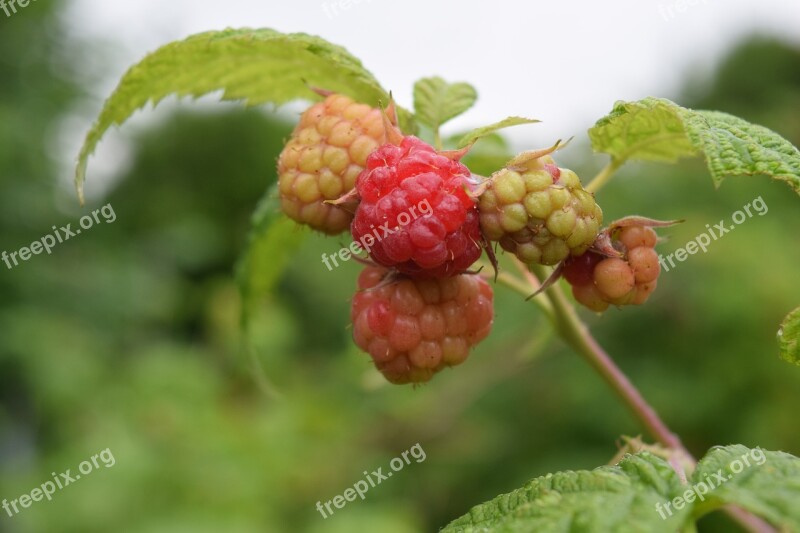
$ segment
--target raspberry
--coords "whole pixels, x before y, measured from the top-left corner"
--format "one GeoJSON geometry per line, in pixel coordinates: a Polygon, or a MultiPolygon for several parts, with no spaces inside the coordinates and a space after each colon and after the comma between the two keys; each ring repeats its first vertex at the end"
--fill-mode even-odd
{"type": "Polygon", "coordinates": [[[352,301],[351,316],[354,325],[353,336],[356,344],[371,356],[377,368],[390,382],[398,384],[427,382],[436,373],[446,367],[458,365],[465,361],[471,348],[490,334],[493,318],[493,292],[489,284],[477,275],[467,274],[438,279],[413,279],[403,276],[387,277],[389,271],[379,267],[366,267],[357,280],[359,289],[352,301]]]}
{"type": "Polygon", "coordinates": [[[278,159],[279,188],[282,208],[285,214],[294,220],[331,235],[340,233],[348,228],[353,215],[343,208],[323,202],[337,199],[352,190],[358,176],[365,166],[368,155],[387,140],[381,110],[356,102],[344,95],[331,94],[322,102],[316,103],[302,114],[300,121],[278,159]]]}
{"type": "Polygon", "coordinates": [[[521,164],[503,169],[494,174],[487,190],[481,195],[479,205],[481,226],[485,236],[490,240],[499,241],[502,248],[514,254],[524,263],[533,264],[555,265],[570,256],[578,256],[584,253],[594,242],[602,222],[602,211],[595,201],[593,195],[583,189],[577,175],[571,170],[558,168],[551,157],[540,152],[527,159],[522,155],[519,159],[521,164]]]}
{"type": "Polygon", "coordinates": [[[594,270],[594,284],[601,293],[611,299],[618,299],[623,297],[632,291],[635,286],[635,280],[633,272],[626,261],[618,258],[606,258],[597,265],[594,270]]]}
{"type": "Polygon", "coordinates": [[[477,260],[481,253],[481,238],[478,212],[476,202],[469,194],[474,188],[470,171],[453,156],[447,157],[416,137],[403,137],[399,145],[387,143],[368,156],[366,170],[358,177],[356,188],[361,200],[351,227],[353,239],[360,242],[377,264],[416,277],[444,277],[462,273],[477,260]]]}
{"type": "Polygon", "coordinates": [[[567,259],[564,264],[563,275],[572,286],[573,294],[577,301],[593,311],[602,312],[611,304],[620,305],[639,305],[644,303],[655,289],[660,271],[659,259],[654,247],[657,241],[657,235],[653,229],[643,224],[616,227],[612,224],[611,228],[608,232],[612,248],[622,253],[622,257],[608,257],[591,250],[581,256],[567,259]]]}

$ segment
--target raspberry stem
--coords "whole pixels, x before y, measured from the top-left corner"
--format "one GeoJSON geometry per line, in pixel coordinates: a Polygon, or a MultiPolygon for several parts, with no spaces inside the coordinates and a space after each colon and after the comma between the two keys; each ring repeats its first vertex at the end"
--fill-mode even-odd
{"type": "Polygon", "coordinates": [[[624,161],[617,159],[612,159],[588,184],[585,188],[585,190],[591,193],[595,193],[606,184],[615,173],[624,163],[624,161]]]}
{"type": "Polygon", "coordinates": [[[438,152],[443,150],[443,144],[440,131],[440,128],[437,126],[434,130],[433,135],[434,133],[434,146],[438,152]]]}
{"type": "MultiPolygon", "coordinates": [[[[566,298],[560,286],[554,285],[546,291],[554,310],[555,326],[560,336],[592,365],[621,398],[654,438],[664,446],[691,456],[678,438],[661,419],[657,413],[647,402],[631,382],[594,338],[579,317],[575,309],[566,298]]],[[[538,275],[544,274],[544,267],[534,265],[538,275]]]]}
{"type": "MultiPolygon", "coordinates": [[[[653,407],[649,405],[633,384],[599,344],[579,317],[573,305],[567,300],[560,285],[554,284],[545,291],[552,307],[552,314],[548,315],[560,337],[591,364],[614,390],[633,413],[659,443],[682,455],[696,466],[696,460],[680,440],[663,421],[653,407]]],[[[768,523],[744,510],[734,506],[725,506],[724,511],[745,530],[756,533],[776,532],[768,523]]],[[[518,259],[512,258],[516,266],[532,286],[539,286],[539,280],[547,277],[547,270],[542,265],[531,265],[532,272],[518,259]]]]}
{"type": "MultiPolygon", "coordinates": [[[[540,284],[536,278],[532,274],[527,284],[506,272],[500,272],[497,276],[497,282],[498,282],[519,293],[527,296],[539,289],[540,284]]],[[[542,311],[551,322],[555,321],[553,306],[544,294],[540,294],[531,300],[538,305],[542,311]]],[[[484,268],[481,272],[481,276],[488,280],[493,280],[495,276],[490,268],[484,268]]]]}

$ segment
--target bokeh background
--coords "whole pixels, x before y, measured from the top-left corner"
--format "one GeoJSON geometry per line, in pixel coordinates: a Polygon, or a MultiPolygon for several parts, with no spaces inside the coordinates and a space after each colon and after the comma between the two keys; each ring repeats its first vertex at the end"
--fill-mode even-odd
{"type": "MultiPolygon", "coordinates": [[[[301,108],[247,110],[206,97],[196,104],[173,101],[144,114],[103,143],[88,172],[89,211],[110,201],[118,217],[10,270],[0,263],[0,498],[13,499],[108,447],[117,463],[99,470],[12,518],[0,511],[0,532],[211,531],[407,532],[436,530],[474,505],[550,471],[596,467],[612,459],[620,435],[639,435],[641,429],[598,376],[554,337],[534,305],[498,286],[495,331],[462,367],[438,375],[430,384],[415,389],[385,385],[349,340],[348,307],[359,266],[351,263],[328,273],[318,258],[346,241],[312,236],[305,241],[256,317],[253,352],[243,351],[234,264],[245,245],[252,211],[275,177],[275,159],[301,108]],[[411,465],[325,521],[314,509],[417,442],[426,451],[426,462],[411,465]]],[[[723,110],[767,126],[800,145],[800,39],[800,11],[794,1],[746,2],[730,8],[717,1],[701,2],[670,19],[660,15],[661,4],[603,3],[603,13],[579,1],[536,20],[532,6],[516,19],[509,7],[451,3],[427,13],[414,3],[361,2],[331,19],[318,2],[265,6],[233,1],[229,17],[220,3],[114,3],[38,1],[11,17],[0,16],[0,250],[14,251],[82,215],[69,181],[74,155],[102,97],[128,65],[157,45],[199,30],[248,25],[319,33],[360,55],[406,106],[414,78],[437,73],[474,82],[482,97],[475,112],[457,120],[451,133],[516,113],[547,119],[549,125],[523,127],[511,136],[517,148],[545,147],[558,137],[577,136],[560,160],[588,180],[605,160],[592,154],[583,132],[619,98],[666,96],[685,106],[723,110]],[[415,16],[427,36],[429,27],[450,33],[445,39],[415,41],[415,16]],[[421,61],[398,61],[398,48],[421,61]],[[396,55],[381,63],[380,51],[396,55]]],[[[786,185],[760,177],[729,179],[716,191],[701,161],[688,161],[675,167],[631,164],[597,196],[609,221],[632,213],[687,222],[668,231],[662,250],[669,253],[760,195],[770,208],[664,276],[647,306],[585,316],[596,336],[693,452],[701,456],[711,445],[737,443],[800,454],[800,369],[778,360],[775,336],[780,319],[800,303],[798,283],[800,200],[786,185]]],[[[732,531],[727,519],[715,515],[701,521],[701,531],[732,531]]]]}

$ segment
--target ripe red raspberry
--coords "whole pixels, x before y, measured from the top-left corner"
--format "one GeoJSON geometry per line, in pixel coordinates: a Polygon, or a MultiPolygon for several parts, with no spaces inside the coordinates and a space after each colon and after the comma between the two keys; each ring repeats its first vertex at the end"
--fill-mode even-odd
{"type": "Polygon", "coordinates": [[[391,382],[396,384],[425,382],[443,368],[460,364],[467,358],[470,349],[486,337],[491,330],[493,318],[493,292],[489,284],[477,275],[464,274],[447,278],[422,280],[405,277],[387,278],[388,270],[378,267],[366,267],[357,280],[359,289],[352,301],[351,314],[354,342],[372,357],[378,370],[391,382]]]}
{"type": "Polygon", "coordinates": [[[645,225],[632,225],[616,228],[612,226],[610,232],[611,246],[622,253],[622,257],[607,257],[594,251],[589,251],[581,256],[567,259],[564,264],[563,275],[572,286],[573,294],[577,301],[593,311],[602,312],[611,304],[618,305],[639,305],[645,302],[656,287],[660,269],[658,256],[654,249],[657,239],[656,231],[645,225]]]}
{"type": "Polygon", "coordinates": [[[531,153],[530,158],[523,154],[509,164],[509,168],[502,169],[493,175],[488,189],[481,195],[479,204],[481,225],[484,235],[490,240],[498,241],[505,250],[513,253],[526,264],[554,265],[570,256],[578,256],[584,253],[594,242],[602,222],[602,212],[591,194],[584,190],[577,175],[571,170],[558,168],[546,151],[531,153]]]}
{"type": "Polygon", "coordinates": [[[353,189],[356,179],[365,166],[368,155],[387,140],[381,110],[356,102],[344,95],[331,94],[324,101],[315,104],[302,114],[300,121],[279,157],[278,164],[279,187],[282,207],[285,214],[294,220],[332,236],[348,229],[353,215],[342,207],[325,203],[326,200],[336,200],[353,189]]]}
{"type": "Polygon", "coordinates": [[[479,258],[481,251],[481,237],[476,202],[469,194],[474,188],[470,171],[463,164],[438,152],[431,146],[413,136],[403,137],[399,146],[388,142],[368,156],[366,169],[358,178],[356,185],[360,200],[351,228],[353,239],[360,242],[376,263],[415,277],[443,277],[462,273],[479,258]]]}

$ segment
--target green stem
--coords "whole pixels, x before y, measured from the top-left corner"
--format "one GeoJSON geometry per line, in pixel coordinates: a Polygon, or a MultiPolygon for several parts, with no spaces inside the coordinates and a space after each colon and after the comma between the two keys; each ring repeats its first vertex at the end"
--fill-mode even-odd
{"type": "Polygon", "coordinates": [[[612,158],[612,159],[585,188],[589,193],[595,193],[607,183],[613,175],[622,165],[624,161],[612,158]]]}
{"type": "Polygon", "coordinates": [[[434,130],[433,132],[434,136],[434,146],[438,152],[443,150],[443,145],[442,141],[439,127],[437,126],[434,130]]]}
{"type": "MultiPolygon", "coordinates": [[[[497,274],[496,279],[497,282],[527,297],[534,293],[540,286],[539,282],[532,276],[533,279],[527,279],[528,283],[506,272],[501,271],[497,274]]],[[[544,294],[540,294],[531,300],[538,305],[549,321],[553,322],[554,318],[554,310],[549,300],[544,294]]],[[[488,280],[495,279],[493,272],[493,267],[490,265],[481,265],[485,267],[481,271],[481,276],[488,280]]]]}
{"type": "MultiPolygon", "coordinates": [[[[573,305],[567,300],[561,287],[556,283],[547,289],[546,293],[550,300],[553,312],[550,317],[559,336],[577,352],[585,358],[589,363],[606,381],[659,443],[683,455],[696,465],[696,460],[676,435],[669,428],[594,338],[579,317],[573,305]]],[[[775,531],[768,523],[744,510],[734,506],[725,506],[725,512],[745,530],[755,533],[774,533],[775,531]]],[[[526,277],[546,279],[547,273],[544,267],[537,265],[530,266],[537,276],[533,276],[525,265],[515,259],[515,263],[526,277]]]]}
{"type": "MultiPolygon", "coordinates": [[[[630,381],[597,342],[577,315],[574,307],[566,298],[560,286],[555,284],[547,290],[554,312],[554,324],[559,334],[567,343],[590,363],[612,388],[657,441],[668,448],[680,451],[690,457],[691,455],[682,444],[679,439],[667,426],[630,381]]],[[[546,274],[541,266],[533,266],[540,278],[546,274]]]]}

